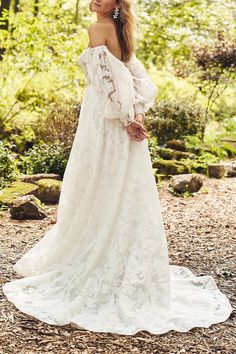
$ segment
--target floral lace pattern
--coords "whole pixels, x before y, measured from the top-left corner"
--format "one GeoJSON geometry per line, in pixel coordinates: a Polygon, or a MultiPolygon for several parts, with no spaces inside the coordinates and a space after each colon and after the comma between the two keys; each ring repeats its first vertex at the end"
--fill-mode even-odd
{"type": "Polygon", "coordinates": [[[129,63],[123,63],[111,54],[105,44],[94,48],[87,48],[80,56],[80,63],[85,73],[88,84],[92,84],[101,94],[101,102],[103,105],[104,116],[111,119],[116,117],[125,127],[133,122],[136,113],[141,113],[145,116],[145,112],[152,106],[156,95],[156,88],[150,79],[144,67],[134,54],[129,63]]]}
{"type": "MultiPolygon", "coordinates": [[[[226,296],[220,292],[211,276],[196,277],[188,268],[169,265],[167,245],[163,224],[161,207],[157,191],[147,140],[140,142],[132,141],[117,117],[127,124],[128,120],[127,116],[137,96],[133,89],[133,78],[126,66],[111,55],[104,45],[84,52],[80,60],[87,73],[88,84],[85,90],[76,133],[63,179],[56,222],[46,234],[15,263],[14,270],[24,277],[4,284],[3,289],[6,296],[22,311],[40,320],[53,325],[61,325],[70,324],[90,330],[104,332],[110,332],[130,335],[142,330],[147,330],[152,333],[159,334],[172,330],[185,332],[194,327],[208,327],[212,324],[226,320],[230,315],[232,308],[226,296]],[[129,89],[123,92],[121,90],[130,85],[129,89]],[[101,101],[102,96],[106,101],[106,105],[101,101]]],[[[147,97],[145,92],[141,93],[141,88],[135,87],[140,97],[147,97]]],[[[143,108],[148,107],[148,101],[143,99],[143,108]]]]}
{"type": "Polygon", "coordinates": [[[119,63],[122,69],[120,71],[116,68],[117,64],[113,57],[109,55],[106,45],[93,48],[88,48],[79,56],[80,63],[86,75],[87,83],[92,85],[97,91],[100,96],[100,103],[104,118],[113,119],[118,119],[122,125],[126,126],[130,124],[134,121],[135,112],[134,111],[135,92],[132,78],[129,72],[119,60],[119,63]]]}
{"type": "Polygon", "coordinates": [[[143,113],[143,114],[149,110],[149,108],[153,106],[157,92],[157,88],[152,82],[144,66],[136,56],[134,53],[130,61],[124,65],[129,69],[132,76],[134,88],[135,88],[135,94],[134,107],[135,113],[143,113]]]}

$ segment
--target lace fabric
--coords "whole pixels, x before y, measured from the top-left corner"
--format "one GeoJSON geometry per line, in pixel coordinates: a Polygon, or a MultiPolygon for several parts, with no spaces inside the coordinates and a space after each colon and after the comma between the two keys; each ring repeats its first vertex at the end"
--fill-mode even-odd
{"type": "Polygon", "coordinates": [[[144,66],[136,56],[134,53],[130,61],[126,65],[130,72],[131,73],[135,90],[135,94],[134,107],[135,113],[142,113],[146,113],[149,109],[149,108],[153,106],[157,92],[157,88],[152,82],[144,66]]]}
{"type": "Polygon", "coordinates": [[[125,127],[133,122],[136,113],[141,113],[145,116],[145,112],[153,105],[156,94],[156,88],[150,79],[144,67],[134,54],[129,63],[123,63],[111,54],[105,44],[94,48],[88,48],[80,57],[80,63],[86,75],[87,83],[93,85],[101,95],[101,102],[103,105],[103,111],[106,118],[112,119],[117,118],[125,127]]]}
{"type": "MultiPolygon", "coordinates": [[[[161,207],[157,191],[147,140],[140,142],[133,141],[117,117],[122,117],[123,123],[127,124],[127,115],[135,100],[132,75],[126,66],[112,56],[106,48],[103,46],[84,51],[81,58],[88,82],[85,90],[80,113],[79,122],[64,175],[59,202],[56,222],[47,233],[14,264],[14,270],[23,277],[3,284],[3,290],[8,299],[20,310],[40,320],[53,325],[60,325],[70,324],[90,330],[102,332],[110,332],[130,335],[142,330],[147,330],[152,333],[159,334],[172,330],[185,332],[194,327],[208,327],[212,324],[221,322],[227,319],[232,311],[229,299],[219,290],[212,276],[195,276],[188,268],[169,265],[167,244],[164,230],[161,207]],[[129,90],[122,92],[122,88],[130,86],[129,90]],[[101,99],[106,100],[106,105],[101,99]]],[[[141,101],[148,108],[148,99],[141,101]]]]}

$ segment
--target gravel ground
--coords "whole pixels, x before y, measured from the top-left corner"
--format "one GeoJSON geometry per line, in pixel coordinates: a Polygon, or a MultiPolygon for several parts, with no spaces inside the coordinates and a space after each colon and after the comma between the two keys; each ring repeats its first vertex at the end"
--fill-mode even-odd
{"type": "MultiPolygon", "coordinates": [[[[214,325],[209,328],[195,328],[185,334],[172,331],[162,335],[153,335],[146,331],[141,331],[134,335],[128,336],[106,333],[95,333],[82,329],[74,328],[69,325],[63,326],[54,326],[46,324],[21,312],[11,303],[4,296],[1,288],[0,349],[0,354],[18,353],[16,354],[49,353],[67,354],[77,353],[90,354],[123,353],[161,354],[194,353],[202,354],[209,353],[235,353],[236,344],[235,335],[235,316],[234,312],[226,322],[214,325]]],[[[186,198],[175,196],[168,191],[168,182],[164,181],[158,188],[164,215],[165,228],[169,246],[169,252],[171,263],[189,267],[197,275],[213,275],[219,287],[228,297],[232,304],[236,303],[233,290],[236,272],[233,255],[236,235],[236,178],[217,180],[204,177],[204,185],[198,193],[191,197],[186,198]]],[[[0,280],[2,284],[14,278],[21,278],[12,269],[12,265],[30,248],[36,243],[55,222],[57,206],[48,206],[49,217],[40,221],[21,221],[11,220],[8,212],[3,212],[0,219],[0,238],[1,250],[0,265],[2,270],[0,280]]]]}

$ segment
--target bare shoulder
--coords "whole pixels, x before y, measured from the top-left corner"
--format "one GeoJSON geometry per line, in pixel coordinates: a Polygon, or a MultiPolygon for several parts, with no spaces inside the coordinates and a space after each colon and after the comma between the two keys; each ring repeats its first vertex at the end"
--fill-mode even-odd
{"type": "Polygon", "coordinates": [[[108,22],[95,22],[91,24],[90,24],[88,28],[89,42],[89,46],[91,47],[101,45],[103,44],[107,44],[107,41],[110,35],[112,34],[114,26],[112,23],[108,22]]]}
{"type": "Polygon", "coordinates": [[[115,24],[109,21],[110,22],[103,22],[98,21],[91,23],[88,28],[88,31],[98,30],[100,29],[104,29],[115,28],[115,24]]]}
{"type": "Polygon", "coordinates": [[[113,23],[107,22],[95,22],[91,24],[90,24],[88,28],[88,33],[94,35],[92,34],[96,34],[100,32],[104,33],[108,33],[114,29],[115,29],[115,25],[113,23]]]}

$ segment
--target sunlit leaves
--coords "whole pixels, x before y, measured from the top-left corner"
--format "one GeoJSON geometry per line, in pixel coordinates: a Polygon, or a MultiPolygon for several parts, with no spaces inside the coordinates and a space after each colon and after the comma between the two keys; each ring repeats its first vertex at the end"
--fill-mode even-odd
{"type": "Polygon", "coordinates": [[[218,28],[224,28],[228,33],[232,35],[236,34],[235,29],[236,10],[234,1],[230,0],[223,1],[219,0],[193,0],[189,1],[177,0],[156,0],[150,1],[144,0],[136,0],[136,6],[140,23],[139,27],[142,33],[139,37],[139,42],[140,54],[143,58],[152,60],[156,65],[160,67],[164,65],[174,65],[175,58],[186,62],[189,60],[191,51],[190,46],[194,43],[213,43],[218,28]]]}

